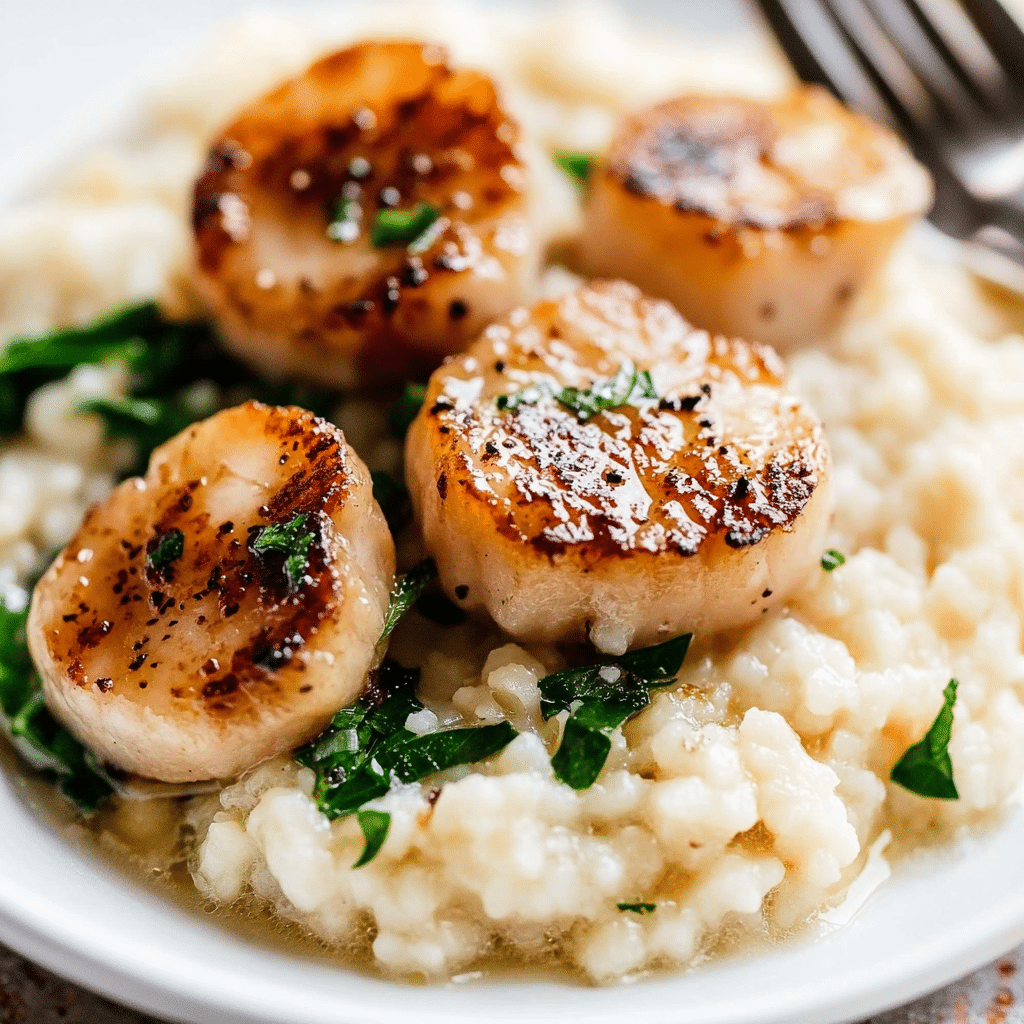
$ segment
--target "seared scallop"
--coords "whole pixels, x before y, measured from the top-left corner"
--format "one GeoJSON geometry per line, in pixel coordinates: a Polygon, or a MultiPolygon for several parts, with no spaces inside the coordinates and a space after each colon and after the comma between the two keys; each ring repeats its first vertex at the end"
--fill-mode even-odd
{"type": "Polygon", "coordinates": [[[153,453],[146,477],[129,479],[89,512],[83,525],[35,589],[28,626],[29,642],[49,707],[102,761],[136,774],[170,782],[229,777],[264,759],[291,749],[316,735],[363,687],[388,606],[394,570],[394,549],[389,531],[372,496],[369,474],[336,427],[304,410],[247,403],[192,426],[153,453]]]}
{"type": "Polygon", "coordinates": [[[492,327],[466,353],[448,360],[431,378],[426,401],[407,438],[406,471],[415,510],[446,590],[463,608],[485,610],[510,635],[526,641],[590,641],[603,651],[615,654],[690,630],[703,632],[747,624],[786,600],[818,561],[830,514],[830,460],[821,426],[809,408],[787,388],[781,361],[770,348],[693,330],[666,302],[649,300],[627,283],[604,281],[515,313],[492,327]]]}
{"type": "Polygon", "coordinates": [[[820,87],[803,87],[776,101],[691,95],[665,102],[627,118],[617,131],[607,155],[592,175],[586,206],[582,258],[590,273],[629,279],[649,293],[670,300],[692,322],[711,331],[764,341],[779,347],[804,344],[831,334],[911,221],[928,210],[933,196],[930,177],[896,136],[843,106],[820,87]]]}
{"type": "Polygon", "coordinates": [[[425,377],[445,354],[460,350],[488,323],[528,297],[535,284],[540,252],[528,209],[527,168],[520,154],[518,125],[501,109],[492,81],[478,72],[450,67],[442,48],[415,42],[368,41],[329,56],[247,107],[214,145],[195,188],[193,212],[198,283],[229,347],[261,371],[342,387],[425,377]]]}

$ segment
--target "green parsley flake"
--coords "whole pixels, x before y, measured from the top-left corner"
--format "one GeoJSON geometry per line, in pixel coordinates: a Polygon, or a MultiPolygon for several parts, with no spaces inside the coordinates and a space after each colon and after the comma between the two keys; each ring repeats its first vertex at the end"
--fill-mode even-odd
{"type": "Polygon", "coordinates": [[[372,242],[376,248],[407,246],[413,252],[422,251],[429,247],[431,241],[424,241],[440,218],[440,210],[431,204],[421,203],[411,210],[383,209],[378,212],[373,225],[372,242]]]}
{"type": "Polygon", "coordinates": [[[656,903],[646,902],[638,902],[636,903],[618,903],[617,906],[620,911],[627,912],[631,912],[643,915],[655,912],[657,908],[656,903]]]}
{"type": "Polygon", "coordinates": [[[418,735],[404,726],[409,716],[424,709],[414,692],[420,676],[419,669],[407,669],[387,658],[373,674],[364,701],[378,700],[381,693],[388,695],[377,704],[359,702],[338,711],[327,730],[295,755],[299,763],[316,771],[317,780],[313,795],[321,811],[330,819],[353,814],[370,801],[385,795],[395,783],[410,783],[459,765],[476,763],[500,751],[518,735],[509,722],[418,735]]]}
{"type": "Polygon", "coordinates": [[[822,556],[820,564],[823,569],[830,572],[842,565],[846,562],[846,557],[840,552],[834,549],[830,549],[822,556]]]}
{"type": "Polygon", "coordinates": [[[406,573],[397,578],[392,593],[388,612],[378,643],[388,638],[401,619],[415,604],[427,586],[438,575],[434,561],[428,558],[423,560],[406,573]]]}
{"type": "Polygon", "coordinates": [[[601,412],[615,409],[639,400],[653,400],[658,398],[649,370],[639,371],[630,360],[626,360],[611,379],[597,382],[587,389],[568,387],[558,390],[544,382],[538,382],[511,394],[498,396],[496,400],[497,407],[501,410],[514,410],[523,405],[536,404],[546,398],[552,398],[575,414],[580,421],[584,422],[601,412]]]}
{"type": "Polygon", "coordinates": [[[353,864],[353,868],[359,868],[370,862],[377,856],[387,837],[391,823],[391,815],[386,812],[371,810],[363,810],[356,813],[356,818],[364,837],[364,849],[358,860],[353,864]]]}
{"type": "Polygon", "coordinates": [[[943,706],[923,739],[909,748],[893,768],[890,777],[892,781],[918,795],[935,799],[956,800],[959,796],[953,777],[953,766],[948,750],[953,721],[953,712],[958,684],[957,679],[951,679],[943,691],[944,699],[943,706]]]}
{"type": "Polygon", "coordinates": [[[257,536],[252,545],[253,552],[261,556],[272,551],[285,555],[284,568],[290,590],[298,590],[308,567],[308,553],[314,539],[313,533],[303,533],[307,517],[305,513],[295,515],[288,523],[267,526],[257,536]]]}
{"type": "Polygon", "coordinates": [[[627,654],[606,663],[566,669],[543,678],[538,684],[541,694],[541,711],[545,720],[562,711],[569,711],[560,745],[551,762],[556,778],[578,790],[589,788],[597,780],[611,750],[610,732],[650,704],[649,689],[671,684],[680,670],[693,635],[686,634],[672,640],[627,654]]]}
{"type": "Polygon", "coordinates": [[[523,405],[531,405],[536,404],[546,398],[555,398],[560,393],[547,383],[541,382],[521,389],[511,394],[497,396],[496,401],[498,409],[503,411],[508,410],[513,411],[523,405]]]}
{"type": "Polygon", "coordinates": [[[330,213],[330,218],[326,231],[327,237],[332,241],[342,244],[350,244],[359,238],[362,209],[358,202],[347,199],[340,199],[334,203],[330,213]]]}
{"type": "Polygon", "coordinates": [[[592,173],[597,160],[597,156],[591,153],[567,151],[562,151],[554,155],[555,163],[581,186],[586,185],[592,173]]]}
{"type": "Polygon", "coordinates": [[[184,551],[184,536],[181,530],[175,528],[159,536],[147,557],[147,565],[152,568],[162,568],[167,566],[181,558],[184,551]]]}

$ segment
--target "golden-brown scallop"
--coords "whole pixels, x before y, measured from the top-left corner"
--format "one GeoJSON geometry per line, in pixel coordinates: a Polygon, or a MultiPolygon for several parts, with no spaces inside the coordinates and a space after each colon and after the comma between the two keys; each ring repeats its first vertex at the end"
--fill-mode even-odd
{"type": "Polygon", "coordinates": [[[618,653],[690,630],[709,631],[748,623],[785,600],[818,561],[830,513],[829,454],[816,416],[786,388],[781,362],[770,348],[695,331],[665,302],[649,300],[624,282],[603,282],[513,313],[507,321],[491,326],[469,351],[446,362],[432,377],[424,407],[410,429],[405,467],[418,520],[447,592],[465,609],[485,609],[511,636],[530,641],[590,640],[605,652],[618,653]],[[637,385],[626,403],[583,420],[552,393],[568,386],[583,391],[619,376],[620,382],[637,370],[637,385]],[[538,385],[527,402],[497,400],[538,385]],[[655,399],[646,385],[641,371],[649,371],[655,399]]]}
{"type": "Polygon", "coordinates": [[[192,426],[154,452],[146,476],[126,481],[88,514],[83,525],[35,589],[28,627],[29,642],[49,706],[101,759],[121,769],[169,782],[229,777],[266,758],[291,749],[315,736],[362,689],[386,613],[394,569],[394,543],[372,495],[369,474],[336,427],[304,410],[247,403],[192,426]]]}
{"type": "Polygon", "coordinates": [[[441,48],[416,42],[368,41],[329,56],[246,108],[215,144],[195,188],[193,213],[198,283],[229,347],[261,371],[342,387],[424,377],[448,353],[459,350],[489,322],[526,299],[535,285],[540,251],[528,210],[527,169],[520,155],[518,125],[501,109],[492,81],[478,72],[450,67],[441,48]],[[374,238],[379,215],[424,226],[414,237],[374,238]]]}
{"type": "Polygon", "coordinates": [[[852,301],[878,270],[909,223],[928,209],[933,195],[930,177],[896,136],[843,106],[820,87],[803,87],[775,102],[693,95],[671,100],[628,117],[617,131],[607,155],[592,175],[586,206],[582,258],[590,273],[624,278],[669,301],[697,326],[785,347],[824,338],[837,327],[852,301]]]}

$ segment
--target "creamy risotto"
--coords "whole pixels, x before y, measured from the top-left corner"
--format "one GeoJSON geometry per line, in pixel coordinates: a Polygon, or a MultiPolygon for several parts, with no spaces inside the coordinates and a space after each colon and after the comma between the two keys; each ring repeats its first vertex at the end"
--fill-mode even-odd
{"type": "MultiPolygon", "coordinates": [[[[394,635],[389,655],[420,671],[420,710],[405,725],[415,733],[509,721],[519,736],[485,762],[394,787],[367,806],[390,815],[390,828],[377,856],[356,869],[365,839],[355,816],[327,820],[313,799],[314,772],[285,756],[267,762],[232,783],[184,802],[116,803],[96,818],[109,844],[134,836],[134,855],[162,862],[185,841],[193,883],[213,904],[267,907],[339,950],[367,950],[389,976],[440,980],[498,956],[518,962],[558,960],[598,984],[637,976],[655,967],[689,965],[724,941],[781,935],[839,903],[873,850],[895,857],[989,819],[1004,804],[1024,772],[1024,348],[1018,312],[956,267],[934,259],[924,230],[905,241],[834,340],[786,354],[796,387],[822,420],[834,462],[835,514],[824,546],[846,555],[842,565],[814,570],[790,601],[745,630],[695,636],[676,684],[653,691],[650,705],[611,733],[611,751],[595,785],[576,791],[554,778],[551,761],[568,713],[543,719],[538,682],[567,663],[552,645],[520,646],[479,620],[442,625],[411,613],[394,635]],[[950,749],[959,800],[927,800],[889,782],[892,765],[932,726],[950,678],[959,680],[950,749]]],[[[551,295],[573,287],[573,275],[558,264],[579,225],[578,190],[545,154],[558,150],[602,151],[622,113],[692,88],[771,98],[789,85],[787,73],[762,43],[710,44],[646,34],[613,14],[575,11],[534,17],[472,8],[427,5],[347,15],[327,24],[254,17],[217,39],[194,64],[148,96],[133,136],[92,149],[37,199],[5,212],[0,223],[0,336],[9,338],[91,320],[126,302],[155,297],[174,315],[199,312],[191,281],[190,191],[211,140],[243,104],[322,54],[373,31],[434,39],[449,45],[456,61],[489,71],[523,129],[551,262],[543,282],[551,295]]],[[[32,393],[21,436],[0,447],[0,586],[10,608],[24,604],[23,586],[38,560],[72,536],[89,504],[104,497],[132,460],[131,441],[107,441],[100,417],[73,412],[83,396],[123,397],[127,375],[113,364],[83,368],[32,393]]],[[[332,415],[371,471],[394,471],[403,456],[378,403],[352,397],[332,415]]],[[[397,538],[400,567],[422,556],[414,530],[397,538]]]]}

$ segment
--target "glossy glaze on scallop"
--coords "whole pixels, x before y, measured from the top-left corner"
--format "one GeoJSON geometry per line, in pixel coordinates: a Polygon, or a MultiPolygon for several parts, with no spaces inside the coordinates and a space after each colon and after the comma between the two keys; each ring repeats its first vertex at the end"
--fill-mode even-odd
{"type": "Polygon", "coordinates": [[[533,293],[540,251],[530,220],[526,167],[520,155],[519,127],[501,108],[492,81],[478,72],[450,67],[442,48],[417,42],[367,41],[329,56],[246,108],[214,144],[195,188],[193,213],[198,284],[230,347],[261,371],[347,388],[426,375],[445,354],[460,350],[490,322],[533,293]],[[374,245],[374,224],[381,211],[411,212],[424,205],[435,208],[440,218],[413,244],[374,245]]]}
{"type": "Polygon", "coordinates": [[[129,479],[87,514],[84,524],[34,590],[28,637],[49,706],[101,760],[127,771],[170,782],[229,777],[270,756],[290,750],[321,732],[337,708],[352,700],[362,689],[387,609],[394,570],[394,549],[389,531],[372,496],[369,474],[336,427],[304,410],[248,403],[195,424],[154,452],[145,478],[129,479]],[[290,528],[290,543],[268,544],[267,528],[290,528]]]}
{"type": "Polygon", "coordinates": [[[530,641],[589,640],[612,654],[689,630],[705,632],[746,624],[784,601],[818,561],[830,513],[829,456],[820,423],[806,405],[787,388],[782,363],[769,347],[696,332],[665,302],[649,300],[624,282],[600,282],[515,313],[433,374],[424,408],[409,431],[405,468],[417,517],[448,594],[466,609],[484,609],[512,636],[530,641]],[[584,389],[613,377],[626,362],[649,372],[657,398],[639,398],[583,421],[553,396],[503,409],[497,399],[536,384],[584,389]]]}
{"type": "Polygon", "coordinates": [[[652,294],[668,299],[695,325],[784,347],[822,339],[832,332],[882,264],[907,226],[931,206],[931,179],[896,136],[847,108],[818,87],[804,87],[774,102],[696,94],[669,100],[628,117],[618,129],[607,154],[593,174],[586,203],[582,259],[591,274],[626,278],[652,294]]]}

